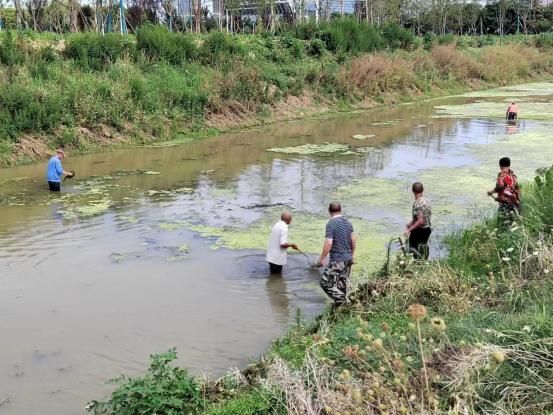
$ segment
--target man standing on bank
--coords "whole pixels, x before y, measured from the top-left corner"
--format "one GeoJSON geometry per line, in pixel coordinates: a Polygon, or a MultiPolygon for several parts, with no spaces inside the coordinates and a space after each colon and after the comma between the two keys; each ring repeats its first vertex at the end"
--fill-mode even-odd
{"type": "Polygon", "coordinates": [[[288,243],[288,226],[292,221],[292,215],[288,212],[283,212],[281,215],[281,220],[274,225],[271,231],[266,258],[266,259],[269,264],[271,274],[281,273],[283,267],[287,262],[287,249],[290,248],[298,250],[298,246],[292,243],[288,243]]]}
{"type": "Polygon", "coordinates": [[[354,257],[356,245],[356,237],[353,232],[353,225],[346,219],[342,215],[340,202],[332,202],[329,206],[328,211],[331,217],[326,226],[326,240],[319,261],[319,265],[323,267],[327,255],[330,254],[330,259],[328,264],[324,271],[320,284],[325,293],[334,301],[336,306],[344,305],[348,301],[347,296],[347,290],[351,268],[354,261],[354,257]]]}
{"type": "Polygon", "coordinates": [[[65,156],[65,152],[61,149],[58,149],[53,157],[51,157],[48,163],[47,170],[47,179],[50,191],[59,192],[61,187],[61,180],[62,176],[73,177],[74,173],[64,171],[61,162],[65,156]]]}
{"type": "Polygon", "coordinates": [[[415,259],[428,259],[429,253],[428,241],[432,232],[431,227],[431,204],[424,198],[423,191],[424,191],[422,183],[417,182],[412,185],[412,189],[415,199],[412,209],[412,220],[406,226],[405,236],[409,238],[409,250],[413,255],[415,259]]]}

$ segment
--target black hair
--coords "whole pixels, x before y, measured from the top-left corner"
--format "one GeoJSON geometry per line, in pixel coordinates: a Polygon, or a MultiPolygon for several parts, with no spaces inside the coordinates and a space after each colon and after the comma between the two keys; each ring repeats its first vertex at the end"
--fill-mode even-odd
{"type": "Polygon", "coordinates": [[[341,204],[338,202],[331,202],[329,205],[328,210],[330,213],[334,213],[341,212],[341,204]]]}
{"type": "Polygon", "coordinates": [[[424,191],[423,184],[420,182],[415,182],[412,186],[412,191],[415,193],[421,193],[424,191]]]}
{"type": "Polygon", "coordinates": [[[502,167],[510,167],[511,163],[510,158],[506,157],[504,157],[499,160],[499,166],[502,167]]]}

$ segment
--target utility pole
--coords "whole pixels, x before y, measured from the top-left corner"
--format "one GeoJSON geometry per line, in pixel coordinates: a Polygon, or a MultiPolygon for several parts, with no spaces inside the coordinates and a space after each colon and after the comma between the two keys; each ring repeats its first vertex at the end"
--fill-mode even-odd
{"type": "Polygon", "coordinates": [[[124,5],[123,0],[119,0],[120,28],[120,33],[124,35],[127,35],[127,28],[125,16],[124,11],[124,5]]]}
{"type": "Polygon", "coordinates": [[[316,0],[315,3],[316,10],[315,11],[315,17],[316,25],[318,25],[319,21],[319,16],[320,4],[320,0],[316,0]]]}

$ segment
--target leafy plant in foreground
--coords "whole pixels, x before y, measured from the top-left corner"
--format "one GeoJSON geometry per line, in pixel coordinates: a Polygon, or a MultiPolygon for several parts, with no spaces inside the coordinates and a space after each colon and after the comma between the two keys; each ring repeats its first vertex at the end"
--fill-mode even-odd
{"type": "Polygon", "coordinates": [[[171,366],[168,364],[177,358],[176,349],[173,348],[164,353],[151,356],[151,363],[146,376],[133,378],[123,376],[112,381],[120,386],[112,394],[110,400],[106,402],[92,401],[87,407],[87,411],[97,415],[103,414],[132,415],[143,414],[176,415],[196,414],[204,406],[199,383],[189,375],[186,369],[171,366]]]}

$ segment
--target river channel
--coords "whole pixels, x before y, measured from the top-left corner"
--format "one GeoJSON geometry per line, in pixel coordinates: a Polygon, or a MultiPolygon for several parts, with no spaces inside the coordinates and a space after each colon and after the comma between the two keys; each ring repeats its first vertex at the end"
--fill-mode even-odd
{"type": "Polygon", "coordinates": [[[301,309],[301,318],[311,319],[323,310],[327,302],[317,286],[321,271],[310,269],[304,256],[292,254],[282,276],[269,276],[263,253],[270,228],[282,210],[291,210],[294,216],[289,238],[314,256],[322,246],[328,201],[338,199],[360,237],[356,281],[382,263],[388,240],[401,234],[410,213],[412,198],[409,190],[412,182],[420,179],[433,206],[432,256],[443,255],[442,235],[483,216],[493,209],[493,201],[485,193],[493,186],[499,157],[510,156],[520,180],[530,180],[536,169],[552,163],[553,83],[538,83],[372,110],[283,123],[188,143],[71,157],[64,161],[64,169],[77,171],[76,178],[65,181],[61,194],[52,196],[44,185],[45,163],[0,170],[0,415],[81,415],[88,400],[106,397],[113,387],[105,382],[122,374],[137,375],[145,371],[149,355],[177,347],[179,364],[188,367],[194,374],[207,373],[216,377],[231,367],[243,367],[264,353],[272,340],[287,331],[301,309]],[[521,119],[508,125],[503,118],[509,100],[518,101],[521,119]]]}

